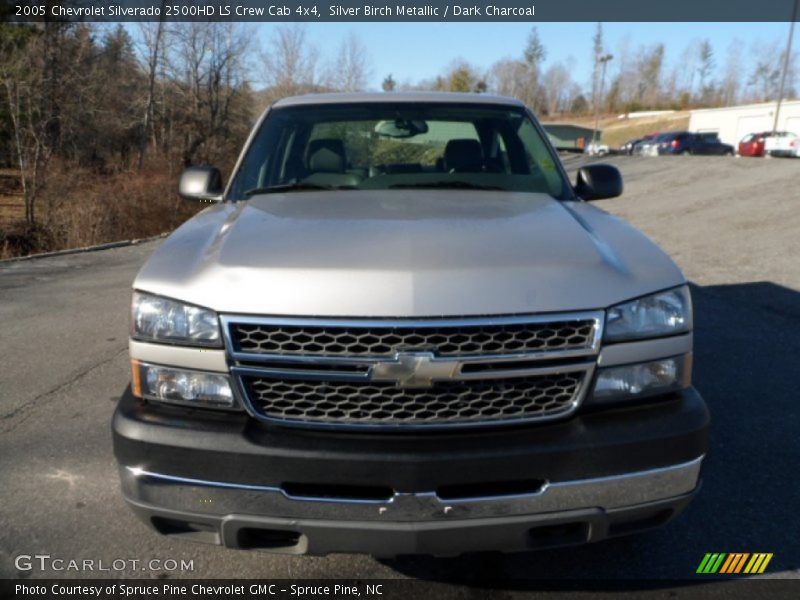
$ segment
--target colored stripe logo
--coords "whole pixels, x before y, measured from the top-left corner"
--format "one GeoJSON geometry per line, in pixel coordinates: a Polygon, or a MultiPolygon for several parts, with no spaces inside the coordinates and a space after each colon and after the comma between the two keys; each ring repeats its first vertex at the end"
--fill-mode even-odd
{"type": "Polygon", "coordinates": [[[697,568],[696,573],[701,574],[757,574],[764,573],[767,566],[773,557],[773,553],[706,553],[700,564],[697,568]]]}

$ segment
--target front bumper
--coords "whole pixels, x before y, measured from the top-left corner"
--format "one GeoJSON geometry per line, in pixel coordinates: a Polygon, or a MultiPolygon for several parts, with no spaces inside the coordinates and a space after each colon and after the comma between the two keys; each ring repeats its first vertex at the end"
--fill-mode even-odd
{"type": "Polygon", "coordinates": [[[667,400],[629,408],[583,414],[563,422],[523,428],[481,432],[426,435],[399,435],[287,430],[258,423],[248,417],[143,405],[125,392],[114,419],[114,440],[125,498],[139,516],[161,533],[234,547],[298,554],[357,552],[383,556],[403,554],[453,555],[476,550],[511,551],[593,541],[665,523],[684,508],[698,488],[701,463],[707,447],[708,413],[700,396],[692,388],[667,400]],[[488,482],[541,482],[527,491],[478,494],[488,482]],[[446,489],[468,490],[463,497],[442,493],[446,489]]]}
{"type": "Polygon", "coordinates": [[[772,150],[768,152],[769,155],[774,157],[793,158],[800,156],[799,152],[795,150],[772,150]]]}

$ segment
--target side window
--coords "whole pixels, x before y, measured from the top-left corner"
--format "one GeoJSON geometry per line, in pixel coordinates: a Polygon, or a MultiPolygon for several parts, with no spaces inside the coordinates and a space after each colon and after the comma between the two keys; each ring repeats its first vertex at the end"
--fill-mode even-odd
{"type": "Polygon", "coordinates": [[[297,136],[297,131],[295,127],[285,131],[280,143],[277,146],[275,154],[274,168],[267,170],[269,166],[269,156],[261,168],[266,171],[260,175],[260,179],[264,182],[260,185],[265,185],[283,183],[295,176],[292,170],[290,158],[297,136]],[[267,173],[272,170],[272,180],[267,183],[267,173]]]}
{"type": "Polygon", "coordinates": [[[508,152],[504,141],[502,137],[498,136],[500,155],[503,161],[504,169],[505,172],[510,172],[510,165],[508,157],[508,152]]]}
{"type": "Polygon", "coordinates": [[[510,174],[512,171],[505,140],[496,129],[491,132],[491,138],[486,158],[486,165],[489,172],[510,174]]]}
{"type": "Polygon", "coordinates": [[[254,139],[244,158],[242,165],[235,176],[229,194],[229,198],[242,199],[247,190],[285,183],[296,177],[296,169],[293,165],[292,156],[297,150],[298,139],[302,138],[302,127],[296,123],[285,119],[281,116],[275,115],[266,121],[254,139]]]}
{"type": "MultiPolygon", "coordinates": [[[[273,137],[262,135],[258,135],[249,149],[237,176],[234,181],[234,185],[230,193],[231,197],[237,198],[242,196],[247,190],[270,185],[268,179],[268,173],[273,172],[273,178],[275,169],[271,166],[276,153],[276,146],[280,146],[273,137]]],[[[265,123],[264,127],[269,127],[265,123]]]]}
{"type": "Polygon", "coordinates": [[[532,175],[538,173],[546,180],[549,193],[554,196],[561,196],[563,182],[557,167],[554,162],[543,139],[529,119],[524,119],[519,127],[518,134],[524,145],[527,149],[526,153],[532,175]]]}
{"type": "Polygon", "coordinates": [[[298,176],[298,167],[297,162],[294,158],[298,150],[297,146],[298,140],[302,136],[297,124],[290,124],[279,130],[281,132],[274,136],[264,136],[266,149],[258,173],[258,188],[287,183],[298,176]]]}

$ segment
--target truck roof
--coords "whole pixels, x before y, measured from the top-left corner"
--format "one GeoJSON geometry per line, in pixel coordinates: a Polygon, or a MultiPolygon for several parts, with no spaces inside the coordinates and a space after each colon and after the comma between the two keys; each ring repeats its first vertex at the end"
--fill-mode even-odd
{"type": "Polygon", "coordinates": [[[309,105],[341,104],[352,103],[444,103],[504,105],[517,107],[524,106],[519,100],[512,98],[487,94],[442,92],[380,92],[376,93],[331,93],[309,94],[284,98],[276,102],[273,106],[278,107],[309,105]]]}

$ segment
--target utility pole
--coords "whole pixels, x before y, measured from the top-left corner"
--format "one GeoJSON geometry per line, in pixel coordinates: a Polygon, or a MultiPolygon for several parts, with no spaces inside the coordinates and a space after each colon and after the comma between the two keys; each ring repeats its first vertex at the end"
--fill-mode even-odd
{"type": "Polygon", "coordinates": [[[773,126],[772,132],[773,138],[777,130],[780,111],[784,92],[785,82],[787,74],[792,46],[795,22],[797,18],[798,6],[799,0],[794,0],[793,8],[786,50],[785,52],[781,79],[777,101],[773,126]]]}
{"type": "Polygon", "coordinates": [[[597,62],[602,65],[601,69],[601,79],[598,93],[595,102],[595,125],[592,134],[592,138],[590,148],[593,153],[596,149],[595,147],[597,136],[597,132],[599,125],[599,113],[600,105],[602,101],[605,75],[607,63],[614,58],[612,54],[605,54],[597,57],[597,62]]]}

